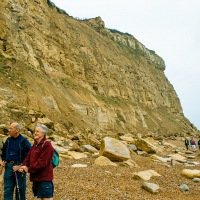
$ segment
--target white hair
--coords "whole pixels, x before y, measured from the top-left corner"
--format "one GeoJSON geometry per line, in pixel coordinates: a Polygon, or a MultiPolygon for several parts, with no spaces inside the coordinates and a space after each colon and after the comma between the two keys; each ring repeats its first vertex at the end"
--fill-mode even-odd
{"type": "Polygon", "coordinates": [[[46,135],[48,132],[48,127],[46,125],[42,124],[38,124],[36,127],[36,128],[39,127],[41,128],[43,133],[46,135]]]}

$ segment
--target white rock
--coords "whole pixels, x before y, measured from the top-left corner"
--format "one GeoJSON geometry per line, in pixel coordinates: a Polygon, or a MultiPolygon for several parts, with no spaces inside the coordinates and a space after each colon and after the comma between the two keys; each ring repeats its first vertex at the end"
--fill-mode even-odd
{"type": "Polygon", "coordinates": [[[145,182],[144,182],[142,186],[142,188],[143,188],[148,191],[154,194],[157,193],[158,193],[159,187],[159,185],[153,183],[145,182]]]}
{"type": "Polygon", "coordinates": [[[75,168],[83,168],[88,166],[85,164],[75,164],[70,167],[75,168]]]}

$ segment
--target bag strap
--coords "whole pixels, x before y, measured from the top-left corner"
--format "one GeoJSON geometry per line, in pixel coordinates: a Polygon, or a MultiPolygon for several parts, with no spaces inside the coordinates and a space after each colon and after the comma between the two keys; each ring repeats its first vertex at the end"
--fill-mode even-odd
{"type": "Polygon", "coordinates": [[[43,147],[47,140],[45,140],[42,145],[42,149],[43,147]]]}

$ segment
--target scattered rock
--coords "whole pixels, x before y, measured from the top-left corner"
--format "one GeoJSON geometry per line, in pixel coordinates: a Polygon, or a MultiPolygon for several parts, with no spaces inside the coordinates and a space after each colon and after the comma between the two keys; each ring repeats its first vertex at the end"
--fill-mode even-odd
{"type": "Polygon", "coordinates": [[[85,164],[75,164],[70,167],[75,168],[83,168],[88,166],[85,164]]]}
{"type": "Polygon", "coordinates": [[[98,157],[95,161],[96,166],[97,165],[104,166],[108,165],[117,166],[117,164],[112,162],[113,161],[110,161],[107,157],[102,156],[98,157]]]}
{"type": "Polygon", "coordinates": [[[78,159],[85,158],[88,156],[84,153],[82,153],[71,151],[69,151],[68,154],[71,155],[74,159],[78,159]]]}
{"type": "Polygon", "coordinates": [[[154,176],[162,176],[153,170],[146,170],[148,171],[144,171],[136,172],[134,174],[134,179],[147,181],[150,180],[151,177],[154,176]]]}
{"type": "Polygon", "coordinates": [[[97,149],[90,145],[82,145],[82,148],[86,151],[91,153],[95,153],[99,151],[97,149]]]}
{"type": "Polygon", "coordinates": [[[154,160],[163,162],[167,163],[167,160],[165,158],[155,155],[151,155],[151,158],[154,160]]]}
{"type": "Polygon", "coordinates": [[[189,191],[189,189],[187,185],[185,184],[181,184],[183,185],[179,185],[179,188],[183,191],[189,191]]]}
{"type": "Polygon", "coordinates": [[[193,182],[200,182],[200,178],[193,178],[193,182]]]}
{"type": "Polygon", "coordinates": [[[123,162],[123,163],[127,165],[128,166],[136,168],[139,167],[135,161],[131,159],[129,159],[123,162]]]}
{"type": "Polygon", "coordinates": [[[200,178],[200,170],[190,169],[183,169],[181,173],[181,175],[182,175],[188,178],[200,178]]]}
{"type": "Polygon", "coordinates": [[[153,194],[159,193],[158,192],[159,188],[160,189],[159,185],[152,183],[148,182],[144,182],[142,185],[142,189],[143,188],[153,194]]]}
{"type": "Polygon", "coordinates": [[[195,159],[196,156],[192,155],[186,157],[189,159],[195,159]]]}
{"type": "Polygon", "coordinates": [[[137,147],[133,144],[129,144],[128,147],[129,149],[133,151],[137,151],[137,147]]]}
{"type": "Polygon", "coordinates": [[[179,154],[170,154],[169,156],[170,158],[182,163],[185,163],[186,161],[186,157],[182,156],[179,154]]]}

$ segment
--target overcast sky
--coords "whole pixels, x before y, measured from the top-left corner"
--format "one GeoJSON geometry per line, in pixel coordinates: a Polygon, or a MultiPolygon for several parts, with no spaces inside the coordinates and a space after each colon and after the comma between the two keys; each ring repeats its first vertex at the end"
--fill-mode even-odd
{"type": "Polygon", "coordinates": [[[165,74],[173,86],[181,102],[184,114],[200,131],[200,47],[200,0],[72,0],[51,0],[56,6],[66,11],[70,15],[82,19],[92,18],[100,16],[105,23],[106,28],[116,29],[122,32],[126,32],[131,34],[149,49],[153,50],[164,59],[166,66],[165,74]]]}

